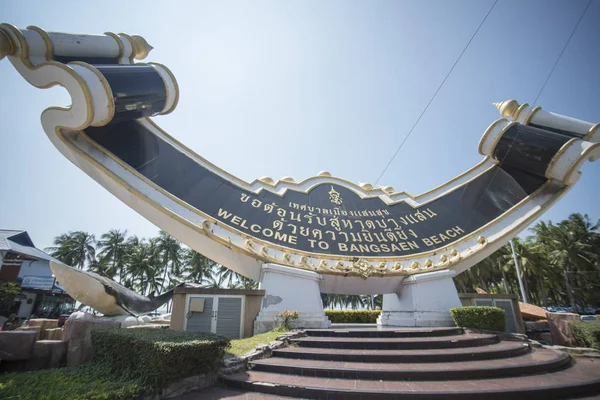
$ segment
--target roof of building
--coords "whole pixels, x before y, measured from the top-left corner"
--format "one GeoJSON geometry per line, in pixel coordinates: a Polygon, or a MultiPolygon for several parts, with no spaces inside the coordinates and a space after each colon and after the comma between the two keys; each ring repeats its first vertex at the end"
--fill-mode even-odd
{"type": "Polygon", "coordinates": [[[39,259],[51,261],[59,261],[42,251],[36,248],[33,243],[27,232],[22,230],[8,230],[0,229],[0,251],[9,251],[25,255],[39,259]]]}

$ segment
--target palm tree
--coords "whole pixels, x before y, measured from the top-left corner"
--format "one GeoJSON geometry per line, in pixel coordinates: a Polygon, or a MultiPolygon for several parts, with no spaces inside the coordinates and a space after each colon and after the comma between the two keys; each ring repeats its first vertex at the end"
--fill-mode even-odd
{"type": "Polygon", "coordinates": [[[184,250],[183,262],[184,264],[183,271],[185,275],[185,280],[200,284],[204,282],[211,274],[212,269],[216,264],[211,260],[192,249],[184,250]]]}
{"type": "MultiPolygon", "coordinates": [[[[521,273],[526,294],[528,299],[533,302],[547,306],[547,300],[542,277],[545,275],[548,268],[548,261],[543,246],[541,246],[531,237],[523,241],[517,237],[513,241],[517,258],[521,269],[521,273]],[[534,284],[538,285],[539,294],[529,289],[534,284]],[[530,295],[535,293],[537,301],[530,295]]],[[[515,268],[514,259],[512,254],[504,254],[506,266],[510,268],[515,268]]]]}
{"type": "MultiPolygon", "coordinates": [[[[163,284],[167,284],[170,283],[171,279],[180,276],[181,257],[182,251],[181,245],[179,241],[165,232],[161,230],[157,242],[158,249],[162,257],[163,273],[163,284]],[[167,279],[167,274],[170,268],[170,273],[168,281],[167,279]]],[[[163,286],[163,291],[167,288],[163,286]]]]}
{"type": "Polygon", "coordinates": [[[226,285],[229,289],[230,288],[234,285],[234,282],[240,279],[241,275],[226,267],[221,265],[218,265],[215,272],[219,275],[219,280],[222,282],[227,282],[226,285]]]}
{"type": "Polygon", "coordinates": [[[148,240],[138,238],[134,236],[128,240],[128,248],[126,260],[127,268],[127,275],[132,277],[132,284],[141,294],[163,291],[165,283],[160,275],[163,270],[162,265],[162,257],[158,243],[159,238],[151,238],[148,240]]]}
{"type": "Polygon", "coordinates": [[[224,288],[223,276],[213,269],[214,270],[211,270],[209,275],[205,278],[205,282],[204,286],[207,288],[224,288]]]}
{"type": "Polygon", "coordinates": [[[54,240],[54,246],[46,249],[53,256],[68,265],[83,269],[86,264],[95,261],[95,239],[94,235],[81,231],[76,231],[57,236],[54,240]]]}
{"type": "Polygon", "coordinates": [[[119,278],[119,282],[123,282],[123,275],[125,264],[125,259],[128,246],[127,247],[126,239],[127,231],[122,231],[114,229],[107,233],[103,234],[98,242],[99,253],[100,259],[105,260],[111,265],[111,277],[118,272],[119,278]]]}
{"type": "Polygon", "coordinates": [[[239,280],[230,288],[237,288],[242,289],[253,290],[258,289],[258,282],[257,282],[252,279],[239,275],[239,280]]]}
{"type": "Polygon", "coordinates": [[[94,257],[94,259],[89,262],[88,265],[88,271],[96,273],[102,276],[109,277],[110,279],[110,267],[104,260],[97,258],[99,257],[94,257]]]}
{"type": "MultiPolygon", "coordinates": [[[[588,216],[576,213],[570,215],[568,219],[562,221],[556,225],[551,222],[540,222],[532,229],[538,242],[542,245],[551,265],[563,272],[565,283],[565,290],[572,307],[576,309],[576,300],[572,288],[572,278],[576,286],[583,286],[578,277],[581,272],[593,270],[598,266],[599,251],[597,246],[599,238],[598,228],[599,224],[592,224],[588,216]]],[[[581,300],[587,303],[585,291],[580,291],[581,300]]]]}

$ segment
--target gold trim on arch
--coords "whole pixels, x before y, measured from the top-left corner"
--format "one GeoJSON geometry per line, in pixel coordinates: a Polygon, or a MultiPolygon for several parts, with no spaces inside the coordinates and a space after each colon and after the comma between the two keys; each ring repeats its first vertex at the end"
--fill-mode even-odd
{"type": "MultiPolygon", "coordinates": [[[[87,136],[84,131],[80,131],[81,137],[94,147],[119,165],[127,171],[163,195],[181,206],[220,227],[242,238],[248,239],[265,246],[280,251],[320,259],[325,258],[335,260],[351,261],[357,257],[353,256],[329,255],[318,253],[313,253],[286,247],[254,237],[225,224],[220,221],[185,202],[154,183],[106,149],[87,136]]],[[[409,255],[392,257],[387,256],[375,257],[363,257],[367,260],[372,261],[387,261],[391,262],[419,258],[444,252],[452,246],[455,246],[466,241],[480,232],[499,222],[507,217],[546,188],[550,182],[548,180],[539,188],[501,215],[478,229],[468,234],[454,242],[449,243],[443,247],[428,251],[409,255]]]]}
{"type": "Polygon", "coordinates": [[[112,38],[116,41],[119,50],[117,58],[117,63],[120,64],[121,62],[121,58],[123,57],[124,53],[124,48],[122,43],[118,35],[112,32],[105,32],[104,34],[111,37],[112,38]]]}
{"type": "Polygon", "coordinates": [[[597,142],[588,147],[582,152],[578,158],[578,161],[574,163],[573,164],[569,169],[565,175],[565,181],[568,180],[571,175],[575,172],[574,170],[580,167],[582,163],[588,160],[589,154],[599,148],[600,148],[600,142],[597,142]]]}
{"type": "MultiPolygon", "coordinates": [[[[19,51],[20,55],[18,57],[26,68],[32,71],[36,71],[45,66],[54,66],[64,71],[73,77],[79,84],[85,98],[87,113],[85,121],[82,125],[68,129],[83,129],[91,124],[94,116],[93,107],[94,104],[92,95],[84,79],[71,68],[67,65],[54,61],[47,61],[37,65],[33,65],[29,59],[29,48],[27,43],[20,30],[10,24],[2,23],[0,28],[7,28],[17,39],[19,43],[19,51]]],[[[50,88],[55,85],[59,85],[65,88],[64,84],[58,81],[52,81],[47,84],[39,86],[32,84],[32,86],[42,89],[50,88]]],[[[68,107],[61,107],[55,106],[47,108],[44,112],[50,110],[68,112],[72,107],[72,105],[68,107]]]]}
{"type": "Polygon", "coordinates": [[[513,121],[507,124],[501,131],[495,139],[490,148],[490,153],[493,155],[497,146],[499,142],[502,138],[505,133],[513,126],[520,123],[513,121]]]}
{"type": "Polygon", "coordinates": [[[593,125],[589,130],[587,134],[585,135],[583,139],[587,141],[589,141],[595,132],[599,130],[600,128],[600,123],[593,125]]]}
{"type": "Polygon", "coordinates": [[[510,123],[509,119],[504,118],[500,118],[492,122],[484,132],[478,144],[478,153],[486,157],[486,158],[490,158],[492,157],[484,153],[483,152],[482,147],[483,149],[483,144],[486,138],[495,127],[502,122],[510,123]]]}
{"type": "Polygon", "coordinates": [[[70,64],[78,65],[83,67],[89,70],[95,74],[99,79],[106,93],[108,102],[109,111],[107,116],[101,121],[95,124],[89,125],[95,127],[102,126],[107,124],[111,121],[114,116],[115,112],[115,103],[113,93],[111,88],[108,82],[104,76],[101,72],[91,65],[87,63],[79,61],[74,61],[69,63],[70,64]]]}
{"type": "Polygon", "coordinates": [[[580,140],[579,138],[575,137],[576,138],[572,138],[563,144],[556,154],[553,157],[548,165],[544,175],[547,179],[551,179],[552,170],[558,159],[569,148],[575,142],[580,140]]]}
{"type": "Polygon", "coordinates": [[[54,59],[54,46],[52,40],[49,35],[46,31],[36,26],[32,25],[31,25],[26,28],[30,30],[37,32],[42,38],[46,45],[46,60],[49,61],[54,59]]]}
{"type": "Polygon", "coordinates": [[[529,125],[532,119],[536,113],[542,109],[542,107],[540,106],[536,106],[538,107],[533,108],[526,118],[525,119],[523,123],[525,125],[529,125]]]}
{"type": "MultiPolygon", "coordinates": [[[[13,35],[16,36],[19,43],[19,58],[24,59],[28,59],[29,51],[27,43],[20,30],[11,24],[5,23],[0,24],[0,28],[4,27],[11,31],[13,35]]],[[[27,60],[32,67],[34,66],[27,60]]]]}
{"type": "Polygon", "coordinates": [[[135,49],[135,43],[132,37],[129,35],[125,33],[120,33],[117,35],[125,37],[129,42],[131,46],[131,54],[128,58],[129,60],[129,64],[134,64],[135,54],[136,50],[135,49]]]}
{"type": "MultiPolygon", "coordinates": [[[[165,70],[165,71],[170,77],[173,83],[175,91],[175,98],[173,103],[169,109],[164,112],[161,112],[161,115],[166,115],[171,113],[177,107],[179,100],[179,86],[176,79],[174,75],[170,70],[170,69],[163,64],[156,62],[148,62],[148,64],[152,65],[156,65],[165,70]]],[[[167,86],[166,83],[165,81],[165,85],[167,86]]],[[[168,86],[166,89],[168,90],[168,86]]]]}
{"type": "Polygon", "coordinates": [[[524,103],[518,107],[512,118],[513,121],[517,121],[521,113],[525,108],[529,106],[529,104],[528,103],[524,103]]]}
{"type": "MultiPolygon", "coordinates": [[[[81,127],[58,127],[54,127],[56,136],[70,149],[74,151],[87,162],[94,166],[124,189],[151,207],[168,216],[199,233],[211,235],[211,240],[230,248],[234,247],[242,254],[265,261],[271,259],[276,260],[268,254],[268,248],[274,248],[283,252],[282,260],[277,260],[278,264],[288,259],[291,266],[301,269],[305,266],[312,270],[318,269],[322,273],[346,276],[357,274],[353,271],[349,272],[337,272],[330,268],[319,269],[322,265],[326,266],[326,260],[338,259],[351,261],[357,258],[350,256],[329,256],[325,254],[297,251],[267,242],[259,253],[245,251],[239,246],[233,243],[229,237],[225,239],[213,233],[210,229],[204,230],[186,219],[155,202],[137,190],[128,185],[118,176],[68,140],[62,133],[63,128],[76,133],[81,127]],[[321,261],[317,267],[309,265],[307,257],[301,255],[304,253],[317,262],[321,261]],[[289,253],[301,256],[300,262],[296,263],[288,257],[289,253]]],[[[86,108],[87,114],[83,126],[89,126],[93,118],[93,99],[85,80],[71,68],[61,63],[53,61],[48,61],[34,67],[29,60],[29,49],[27,43],[19,29],[5,23],[0,27],[16,38],[19,43],[20,60],[25,67],[33,71],[45,66],[55,66],[72,76],[80,86],[86,102],[86,108]]],[[[442,248],[412,255],[397,257],[368,257],[367,260],[390,261],[421,258],[429,254],[440,254],[450,249],[458,243],[463,243],[481,231],[487,229],[505,219],[511,214],[525,205],[550,185],[550,181],[546,181],[542,186],[498,217],[476,230],[456,241],[442,248]]],[[[505,234],[497,238],[494,242],[501,241],[515,231],[521,230],[528,223],[536,218],[544,211],[558,200],[568,191],[567,187],[557,188],[556,194],[543,204],[528,211],[531,215],[520,223],[507,230],[505,234]]],[[[579,161],[572,166],[567,173],[567,177],[573,174],[573,170],[586,160],[589,153],[600,147],[600,143],[596,143],[585,150],[581,155],[579,161]]],[[[214,223],[241,237],[248,237],[260,243],[264,242],[226,225],[214,223]]],[[[201,216],[204,214],[176,197],[167,195],[167,197],[176,199],[176,203],[201,216]]],[[[456,181],[487,161],[487,157],[482,162],[450,181],[445,183],[442,187],[456,181]]],[[[481,250],[485,246],[476,246],[474,249],[470,247],[464,251],[466,258],[481,250]]],[[[181,144],[161,129],[149,119],[144,119],[176,144],[181,144]]],[[[386,268],[376,275],[384,276],[384,272],[393,272],[388,275],[407,275],[405,271],[396,273],[386,268]]],[[[458,259],[449,260],[450,264],[455,263],[464,257],[454,249],[451,254],[458,259]]],[[[46,88],[57,84],[65,86],[61,82],[53,81],[45,85],[35,86],[39,88],[46,88]]],[[[98,148],[99,145],[86,136],[84,132],[80,132],[81,137],[98,148]]],[[[125,163],[127,171],[139,177],[144,177],[125,163]]],[[[355,189],[361,187],[339,178],[335,178],[331,180],[347,183],[355,189]]],[[[151,186],[164,195],[169,194],[151,181],[151,186]]],[[[70,108],[56,107],[50,107],[43,112],[51,110],[68,111],[70,108]]],[[[405,192],[397,192],[392,195],[405,194],[414,200],[420,196],[414,197],[405,192]]],[[[193,151],[182,145],[190,154],[195,155],[193,151]]],[[[318,177],[313,177],[301,182],[303,184],[318,177]]],[[[449,266],[443,265],[434,270],[447,268],[449,266]]],[[[110,157],[111,153],[106,151],[102,153],[110,157]]],[[[217,171],[222,171],[219,167],[214,166],[217,171]]],[[[419,269],[415,273],[425,272],[419,269]]],[[[227,176],[234,177],[224,171],[227,176]]],[[[402,199],[391,204],[406,200],[402,199]]],[[[384,194],[383,189],[377,189],[384,194]]],[[[434,189],[425,193],[431,193],[434,189]]],[[[201,156],[197,158],[204,160],[201,156]]],[[[359,189],[358,192],[365,192],[359,189]]],[[[248,184],[238,179],[246,185],[248,184]]],[[[252,184],[256,184],[256,179],[252,184]]]]}

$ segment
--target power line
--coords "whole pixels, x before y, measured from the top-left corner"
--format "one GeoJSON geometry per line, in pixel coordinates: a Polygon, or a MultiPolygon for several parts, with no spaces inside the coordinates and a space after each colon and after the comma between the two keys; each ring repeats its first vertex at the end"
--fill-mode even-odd
{"type": "Polygon", "coordinates": [[[495,0],[494,3],[485,16],[476,30],[473,34],[468,42],[452,66],[423,110],[401,143],[392,157],[383,170],[373,186],[376,187],[378,183],[385,173],[407,140],[410,136],[433,101],[452,72],[479,31],[498,2],[500,0],[495,0]]]}
{"type": "MultiPolygon", "coordinates": [[[[583,11],[557,58],[531,106],[534,107],[543,92],[553,73],[575,33],[593,0],[589,0],[587,5],[583,11]]],[[[508,147],[509,151],[508,150],[494,171],[491,179],[486,187],[482,192],[476,204],[475,205],[466,225],[468,226],[470,223],[475,211],[479,205],[483,197],[495,179],[497,174],[509,153],[516,140],[518,139],[520,132],[518,131],[508,147]]]]}
{"type": "Polygon", "coordinates": [[[558,57],[546,79],[543,84],[540,90],[533,103],[534,107],[546,86],[555,69],[563,55],[570,42],[581,22],[584,16],[591,4],[593,0],[589,0],[588,3],[571,33],[567,41],[563,47],[558,57]]]}

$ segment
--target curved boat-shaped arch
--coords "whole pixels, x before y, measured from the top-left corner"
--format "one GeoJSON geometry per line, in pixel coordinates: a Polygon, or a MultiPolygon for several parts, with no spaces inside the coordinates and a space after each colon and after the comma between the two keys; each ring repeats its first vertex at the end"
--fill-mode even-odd
{"type": "Polygon", "coordinates": [[[321,291],[336,293],[394,293],[405,276],[450,268],[460,273],[505,244],[568,191],[577,180],[581,163],[600,157],[599,125],[558,115],[511,100],[497,105],[504,117],[490,124],[478,146],[484,160],[459,176],[417,197],[388,187],[374,188],[367,184],[357,184],[323,173],[297,183],[290,177],[275,181],[267,176],[247,183],[210,163],[158,127],[150,117],[174,111],[180,94],[174,75],[164,65],[156,63],[134,63],[134,59],[143,59],[152,49],[142,37],[124,34],[80,35],[46,32],[35,26],[22,30],[4,23],[0,27],[0,56],[6,55],[22,76],[35,87],[65,86],[72,98],[71,108],[50,107],[42,113],[42,123],[46,134],[63,155],[130,207],[195,250],[237,272],[258,280],[262,263],[274,263],[318,272],[322,276],[321,291]]]}

